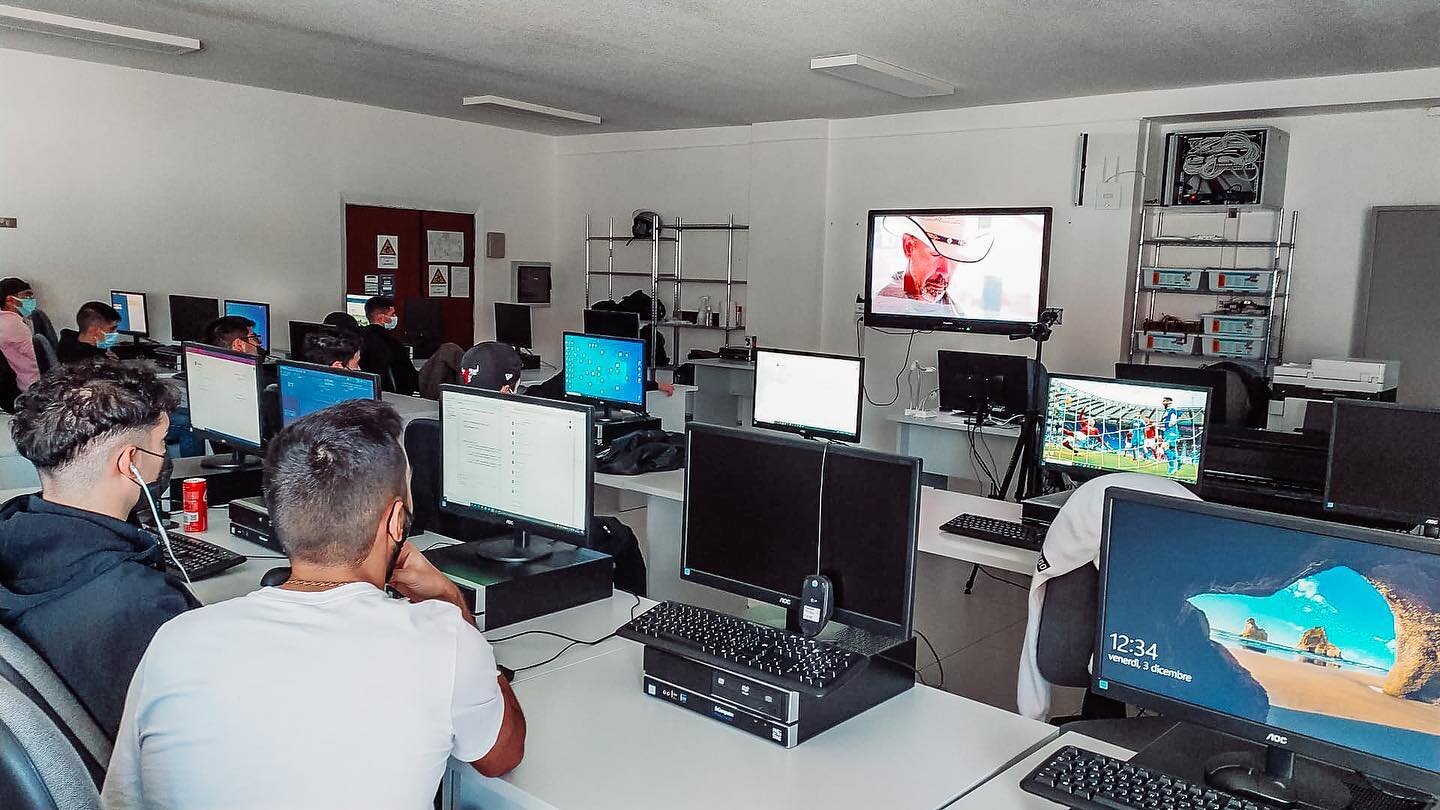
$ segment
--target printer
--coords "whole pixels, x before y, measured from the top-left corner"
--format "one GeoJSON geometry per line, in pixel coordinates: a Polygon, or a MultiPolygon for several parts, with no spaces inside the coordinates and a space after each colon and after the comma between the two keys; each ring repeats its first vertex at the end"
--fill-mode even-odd
{"type": "Polygon", "coordinates": [[[1354,358],[1317,358],[1308,364],[1289,363],[1278,366],[1272,372],[1272,398],[1268,423],[1269,429],[1286,431],[1302,429],[1306,421],[1306,412],[1311,403],[1329,403],[1342,398],[1393,402],[1397,397],[1401,364],[1395,361],[1354,358]]]}

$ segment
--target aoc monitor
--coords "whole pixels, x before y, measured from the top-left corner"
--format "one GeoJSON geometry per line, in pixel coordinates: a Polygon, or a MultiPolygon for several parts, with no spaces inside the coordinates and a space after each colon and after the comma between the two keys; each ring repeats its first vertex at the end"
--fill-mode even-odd
{"type": "Polygon", "coordinates": [[[566,396],[590,403],[644,409],[646,388],[645,369],[646,354],[644,341],[565,332],[563,336],[564,392],[566,396]]]}
{"type": "Polygon", "coordinates": [[[203,341],[205,327],[220,315],[220,300],[213,298],[171,294],[169,298],[169,303],[171,330],[171,339],[176,342],[193,341],[203,341]]]}
{"type": "Polygon", "coordinates": [[[869,211],[864,319],[867,326],[933,331],[953,331],[1004,334],[1028,333],[1027,327],[1037,322],[1045,305],[1052,208],[999,208],[876,210],[869,211]]]}
{"type": "Polygon", "coordinates": [[[287,426],[299,419],[330,406],[353,400],[378,400],[382,397],[379,375],[307,363],[281,360],[276,363],[282,426],[287,426]]]}
{"type": "Polygon", "coordinates": [[[755,351],[753,424],[758,427],[795,433],[805,436],[858,443],[861,429],[863,357],[760,348],[755,351]]]}
{"type": "Polygon", "coordinates": [[[224,315],[247,318],[255,324],[255,331],[260,340],[260,347],[267,350],[271,347],[270,316],[270,305],[266,303],[234,300],[226,299],[224,303],[224,315]]]}
{"type": "Polygon", "coordinates": [[[529,305],[504,302],[495,302],[495,340],[522,349],[529,349],[533,347],[531,309],[529,305]]]}
{"type": "Polygon", "coordinates": [[[1085,477],[1114,472],[1134,472],[1166,477],[1187,485],[1197,485],[1201,475],[1208,420],[1209,389],[1195,387],[1051,374],[1045,400],[1042,463],[1050,468],[1085,477]]]}
{"type": "Polygon", "coordinates": [[[1264,756],[1223,754],[1201,764],[1210,786],[1235,793],[1259,786],[1252,778],[1263,775],[1267,794],[1293,789],[1300,807],[1347,807],[1348,791],[1339,779],[1307,778],[1295,761],[1298,755],[1432,794],[1440,790],[1440,716],[1432,630],[1440,625],[1440,546],[1425,538],[1113,488],[1107,492],[1102,531],[1098,627],[1091,687],[1095,692],[1175,720],[1199,724],[1267,747],[1264,756]]]}
{"type": "Polygon", "coordinates": [[[150,329],[146,292],[112,291],[110,293],[111,306],[120,314],[120,320],[116,332],[137,337],[149,337],[150,329]]]}
{"type": "Polygon", "coordinates": [[[1339,398],[1334,402],[1324,508],[1337,514],[1388,520],[1416,525],[1440,520],[1440,410],[1339,398]]]}

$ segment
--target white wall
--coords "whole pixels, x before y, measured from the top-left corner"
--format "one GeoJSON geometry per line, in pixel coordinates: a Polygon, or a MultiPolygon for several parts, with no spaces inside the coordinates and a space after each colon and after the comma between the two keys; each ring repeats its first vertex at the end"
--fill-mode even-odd
{"type": "MultiPolygon", "coordinates": [[[[284,346],[288,319],[316,320],[338,307],[343,287],[343,201],[483,212],[476,229],[506,231],[510,257],[547,261],[553,244],[554,160],[551,137],[260,89],[0,49],[0,214],[19,217],[19,230],[0,232],[0,275],[22,275],[38,288],[44,306],[62,326],[73,325],[73,313],[84,300],[104,299],[111,288],[148,291],[159,337],[168,337],[168,292],[270,301],[278,346],[284,346]]],[[[477,334],[490,335],[489,302],[509,296],[509,259],[486,262],[477,284],[477,334]]]]}
{"type": "MultiPolygon", "coordinates": [[[[854,351],[854,300],[863,285],[866,211],[876,207],[1047,205],[1055,208],[1049,283],[1049,304],[1065,308],[1065,321],[1043,352],[1051,370],[1103,374],[1120,358],[1127,314],[1126,289],[1132,270],[1138,175],[1127,175],[1125,205],[1118,212],[1070,206],[1076,139],[1082,131],[1127,148],[1125,169],[1138,169],[1143,122],[1257,121],[1281,126],[1292,134],[1287,204],[1302,210],[1287,358],[1296,359],[1348,351],[1366,210],[1372,205],[1435,202],[1440,192],[1440,120],[1425,117],[1422,108],[1440,89],[1440,69],[1184,89],[825,122],[784,122],[744,128],[561,138],[556,181],[564,191],[557,221],[563,235],[583,222],[583,210],[628,212],[645,205],[686,214],[713,201],[750,214],[751,328],[765,344],[854,351]],[[585,200],[567,208],[567,194],[585,200]]],[[[894,378],[905,358],[908,338],[871,332],[866,335],[867,387],[872,398],[885,403],[895,394],[894,378]]],[[[911,357],[932,365],[938,347],[1014,353],[1034,346],[989,336],[918,335],[911,357]]],[[[889,408],[866,408],[866,444],[889,446],[894,434],[883,418],[903,407],[903,401],[889,408]]]]}

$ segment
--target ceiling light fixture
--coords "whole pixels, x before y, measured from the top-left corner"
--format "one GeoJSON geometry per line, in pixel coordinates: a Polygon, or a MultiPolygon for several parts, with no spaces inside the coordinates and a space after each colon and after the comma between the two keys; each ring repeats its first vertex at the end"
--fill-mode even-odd
{"type": "Polygon", "coordinates": [[[0,5],[0,27],[22,30],[96,43],[174,55],[191,53],[201,50],[201,40],[105,23],[81,18],[5,5],[0,5]]]}
{"type": "Polygon", "coordinates": [[[914,98],[948,95],[955,93],[956,86],[939,79],[860,54],[845,54],[812,58],[809,69],[902,96],[914,98]]]}
{"type": "Polygon", "coordinates": [[[492,95],[465,97],[461,103],[465,106],[492,106],[591,124],[599,124],[602,120],[600,116],[578,112],[492,95]]]}

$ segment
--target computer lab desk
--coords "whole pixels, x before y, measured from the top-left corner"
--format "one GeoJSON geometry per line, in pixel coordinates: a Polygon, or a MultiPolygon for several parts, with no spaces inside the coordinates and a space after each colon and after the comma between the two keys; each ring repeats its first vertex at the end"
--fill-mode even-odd
{"type": "Polygon", "coordinates": [[[1063,731],[1059,736],[1014,764],[950,806],[950,810],[1051,810],[1064,806],[1022,791],[1019,783],[1041,762],[1061,747],[1069,745],[1106,755],[1128,760],[1134,752],[1087,736],[1063,731]]]}
{"type": "Polygon", "coordinates": [[[1019,426],[987,425],[978,429],[966,423],[968,418],[946,412],[933,417],[894,416],[890,420],[896,424],[896,453],[922,458],[926,474],[957,479],[985,489],[989,486],[972,457],[972,447],[980,452],[988,464],[992,457],[998,468],[994,472],[997,479],[1003,477],[1021,432],[1019,426]]]}
{"type": "Polygon", "coordinates": [[[922,685],[789,750],[641,693],[641,645],[616,639],[614,650],[515,684],[515,691],[526,713],[528,729],[525,761],[502,779],[484,779],[469,764],[450,761],[442,791],[442,806],[450,810],[537,808],[601,810],[710,810],[824,808],[943,808],[1057,735],[1055,727],[922,685]]]}

